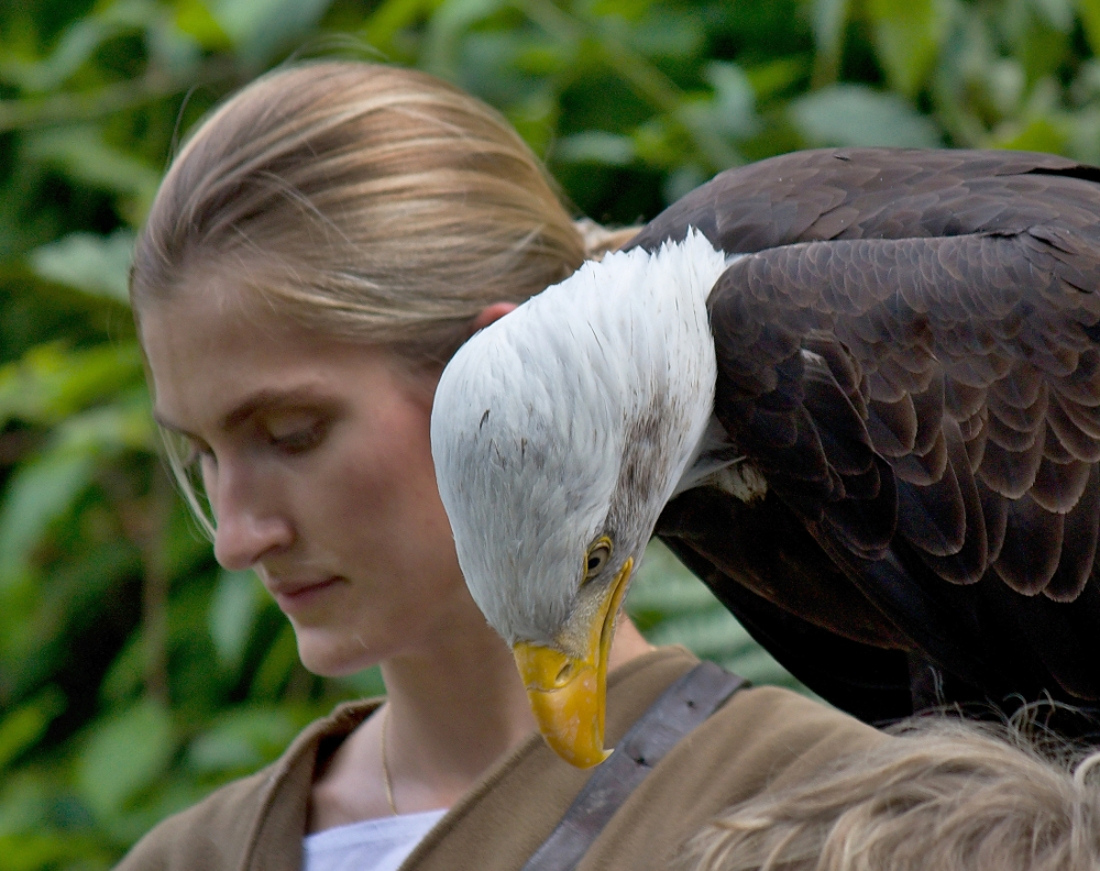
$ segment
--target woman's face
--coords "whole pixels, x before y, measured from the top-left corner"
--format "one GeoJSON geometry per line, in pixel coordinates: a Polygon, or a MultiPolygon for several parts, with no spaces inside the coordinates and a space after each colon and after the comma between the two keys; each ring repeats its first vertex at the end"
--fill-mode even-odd
{"type": "Polygon", "coordinates": [[[301,659],[314,672],[329,675],[349,673],[395,655],[421,653],[447,635],[473,606],[459,572],[448,522],[437,492],[429,445],[429,421],[433,381],[413,378],[391,352],[320,337],[271,313],[222,279],[168,301],[152,303],[141,315],[141,333],[150,366],[158,421],[186,437],[192,447],[216,521],[215,554],[220,564],[231,570],[254,568],[295,628],[301,659]]]}

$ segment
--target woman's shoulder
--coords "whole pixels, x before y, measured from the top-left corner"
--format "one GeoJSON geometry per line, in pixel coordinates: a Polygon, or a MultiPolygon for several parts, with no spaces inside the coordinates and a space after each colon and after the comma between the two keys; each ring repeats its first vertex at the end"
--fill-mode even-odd
{"type": "MultiPolygon", "coordinates": [[[[807,741],[814,742],[833,735],[878,736],[878,731],[819,700],[782,687],[772,686],[753,686],[747,683],[708,718],[715,733],[736,733],[741,740],[747,733],[762,739],[777,738],[786,743],[807,741]]],[[[622,712],[618,717],[622,729],[634,722],[669,685],[700,662],[694,654],[679,645],[657,647],[648,654],[635,658],[609,675],[609,697],[622,712]]]]}
{"type": "MultiPolygon", "coordinates": [[[[815,700],[780,687],[749,687],[739,689],[718,709],[672,747],[618,811],[585,856],[579,870],[614,868],[651,869],[671,867],[680,844],[722,810],[772,787],[810,777],[837,758],[890,738],[848,715],[815,700]]],[[[661,657],[667,665],[681,657],[675,653],[661,657]]]]}
{"type": "MultiPolygon", "coordinates": [[[[683,771],[692,758],[691,767],[700,766],[700,774],[710,765],[715,778],[726,779],[731,788],[738,781],[753,790],[785,776],[796,776],[823,763],[837,755],[884,739],[883,733],[820,701],[782,687],[747,685],[733,694],[712,714],[689,734],[669,755],[673,763],[668,769],[683,771]]],[[[662,687],[672,682],[677,673],[688,670],[699,661],[682,647],[659,648],[649,659],[639,659],[632,675],[622,675],[638,686],[654,683],[662,687]]]]}
{"type": "Polygon", "coordinates": [[[115,871],[153,871],[159,869],[207,868],[212,869],[232,867],[248,837],[249,831],[254,827],[264,796],[278,766],[277,761],[256,773],[221,786],[200,802],[163,820],[138,841],[117,867],[115,871]]]}
{"type": "Polygon", "coordinates": [[[739,770],[757,785],[771,785],[777,781],[800,777],[842,755],[887,739],[884,733],[825,703],[782,687],[760,686],[742,690],[711,718],[701,731],[698,743],[713,743],[714,751],[725,760],[737,759],[739,770]]]}
{"type": "Polygon", "coordinates": [[[345,703],[337,707],[332,713],[309,724],[278,759],[254,774],[224,784],[198,803],[163,820],[147,833],[116,867],[116,871],[170,871],[200,868],[211,870],[248,867],[257,848],[279,858],[277,866],[265,862],[264,869],[297,869],[308,811],[309,792],[318,758],[328,750],[322,745],[339,743],[377,707],[378,700],[345,703]]]}

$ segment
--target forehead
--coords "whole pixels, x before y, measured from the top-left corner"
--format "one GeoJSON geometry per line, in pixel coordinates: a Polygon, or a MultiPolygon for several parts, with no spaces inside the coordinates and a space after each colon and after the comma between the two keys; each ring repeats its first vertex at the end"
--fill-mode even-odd
{"type": "Polygon", "coordinates": [[[167,299],[147,304],[141,313],[140,335],[148,362],[157,417],[174,428],[197,432],[251,396],[301,393],[306,390],[329,394],[382,389],[394,382],[399,365],[393,353],[380,348],[340,341],[308,329],[275,312],[254,293],[239,291],[216,282],[167,299]]]}

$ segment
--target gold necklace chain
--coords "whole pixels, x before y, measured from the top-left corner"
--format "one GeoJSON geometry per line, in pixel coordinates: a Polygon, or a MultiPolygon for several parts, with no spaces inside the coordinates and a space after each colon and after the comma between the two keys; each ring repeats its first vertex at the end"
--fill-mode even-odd
{"type": "Polygon", "coordinates": [[[389,719],[389,707],[387,705],[383,715],[381,730],[381,758],[383,778],[383,782],[386,798],[393,816],[399,815],[394,800],[391,775],[387,759],[387,743],[386,738],[389,719]]]}

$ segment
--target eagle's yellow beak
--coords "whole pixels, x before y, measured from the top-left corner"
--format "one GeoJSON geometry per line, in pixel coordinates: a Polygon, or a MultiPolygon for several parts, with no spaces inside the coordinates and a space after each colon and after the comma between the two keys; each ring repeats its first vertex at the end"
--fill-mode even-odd
{"type": "Polygon", "coordinates": [[[570,764],[580,768],[589,768],[603,761],[611,752],[604,749],[605,705],[607,662],[613,636],[615,620],[631,575],[633,560],[628,558],[601,600],[587,627],[585,650],[581,656],[572,656],[554,647],[523,642],[513,645],[515,658],[541,732],[552,749],[570,764]]]}

